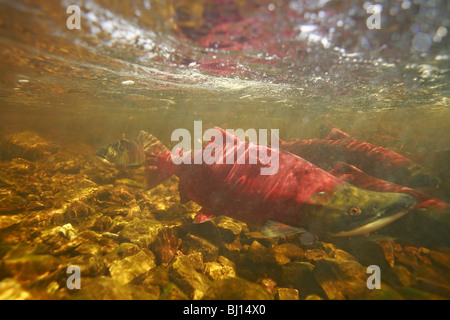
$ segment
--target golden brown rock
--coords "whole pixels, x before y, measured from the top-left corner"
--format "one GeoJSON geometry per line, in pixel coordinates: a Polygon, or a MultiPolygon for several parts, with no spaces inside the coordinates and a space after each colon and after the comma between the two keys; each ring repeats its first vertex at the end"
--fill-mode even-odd
{"type": "Polygon", "coordinates": [[[218,256],[218,247],[206,240],[200,237],[190,234],[188,234],[183,240],[180,249],[183,253],[188,254],[197,252],[201,252],[203,256],[203,260],[206,262],[211,262],[216,260],[218,256]]]}
{"type": "Polygon", "coordinates": [[[299,293],[297,289],[291,288],[278,288],[275,297],[275,299],[280,300],[299,300],[299,293]]]}
{"type": "Polygon", "coordinates": [[[202,298],[208,288],[211,281],[210,281],[208,277],[198,272],[190,265],[184,260],[179,257],[178,256],[172,264],[170,268],[169,275],[171,280],[191,299],[197,300],[202,298]]]}
{"type": "Polygon", "coordinates": [[[223,279],[217,280],[210,286],[206,292],[203,297],[204,300],[273,300],[273,296],[261,287],[261,286],[240,278],[227,278],[223,279]]]}
{"type": "Polygon", "coordinates": [[[310,261],[315,261],[327,258],[328,256],[325,251],[324,251],[320,249],[310,249],[305,252],[305,258],[310,261]]]}
{"type": "Polygon", "coordinates": [[[9,159],[18,158],[23,158],[32,161],[39,159],[43,157],[49,156],[57,151],[58,147],[52,143],[46,140],[37,134],[33,132],[25,131],[14,134],[7,136],[3,147],[3,155],[9,159]]]}
{"type": "Polygon", "coordinates": [[[113,262],[109,268],[110,273],[112,278],[116,281],[121,284],[126,284],[130,282],[135,278],[142,274],[146,273],[152,269],[156,266],[155,259],[154,255],[149,251],[144,249],[134,255],[129,256],[121,260],[113,262]]]}
{"type": "Polygon", "coordinates": [[[285,244],[281,244],[274,247],[273,248],[274,251],[287,257],[291,259],[291,260],[298,261],[303,260],[305,256],[304,250],[297,246],[291,243],[283,243],[285,244]]]}
{"type": "Polygon", "coordinates": [[[356,261],[352,260],[340,260],[327,258],[315,261],[314,277],[325,292],[328,298],[334,300],[355,299],[359,299],[366,296],[370,292],[366,285],[367,278],[366,269],[356,261]]]}

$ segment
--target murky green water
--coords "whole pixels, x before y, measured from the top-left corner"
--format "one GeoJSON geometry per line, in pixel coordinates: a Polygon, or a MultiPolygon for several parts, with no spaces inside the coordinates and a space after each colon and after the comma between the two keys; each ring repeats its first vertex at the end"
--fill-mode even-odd
{"type": "Polygon", "coordinates": [[[413,213],[370,235],[347,238],[319,237],[313,244],[304,244],[300,235],[272,238],[263,237],[257,227],[223,216],[199,225],[191,224],[200,207],[192,201],[181,205],[175,176],[151,191],[143,188],[144,168],[124,169],[107,166],[95,159],[96,148],[119,139],[136,137],[141,129],[149,132],[170,147],[172,131],[181,127],[193,132],[194,121],[202,121],[204,130],[217,126],[224,128],[278,129],[282,140],[324,138],[331,128],[338,128],[355,138],[392,150],[431,170],[441,181],[438,187],[417,189],[443,201],[450,201],[449,151],[450,147],[448,5],[445,1],[382,1],[381,29],[367,29],[367,4],[361,1],[292,1],[280,2],[138,1],[131,3],[101,0],[69,1],[0,1],[0,157],[0,299],[317,299],[450,299],[448,210],[436,215],[431,209],[413,213]],[[66,7],[76,3],[81,9],[81,29],[68,30],[66,7]],[[372,264],[381,269],[381,290],[366,288],[367,269],[372,264]],[[82,289],[67,288],[68,266],[80,266],[82,289]]]}

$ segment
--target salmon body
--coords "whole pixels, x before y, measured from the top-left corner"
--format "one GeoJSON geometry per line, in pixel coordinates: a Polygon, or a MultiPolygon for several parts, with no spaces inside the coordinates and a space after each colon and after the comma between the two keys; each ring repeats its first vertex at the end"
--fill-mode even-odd
{"type": "MultiPolygon", "coordinates": [[[[180,179],[179,190],[182,197],[193,201],[203,206],[202,214],[209,216],[214,216],[222,214],[256,225],[263,225],[269,220],[281,221],[287,224],[302,225],[301,215],[297,214],[306,200],[317,192],[334,190],[338,186],[343,184],[339,179],[301,158],[292,154],[280,150],[254,144],[250,144],[233,139],[237,144],[223,144],[223,164],[184,164],[174,165],[171,161],[171,153],[167,152],[160,157],[161,167],[168,175],[174,174],[180,179]],[[256,164],[250,164],[251,154],[259,155],[262,148],[267,148],[267,152],[278,153],[279,169],[275,175],[260,175],[261,158],[257,155],[256,164]],[[232,150],[235,160],[234,164],[225,164],[226,150],[232,150]],[[246,157],[242,164],[238,164],[237,150],[242,147],[246,148],[241,156],[246,157]]],[[[202,150],[193,152],[184,156],[193,158],[202,150]]],[[[207,146],[214,147],[214,141],[207,146]]]]}
{"type": "Polygon", "coordinates": [[[399,154],[387,149],[365,142],[354,139],[345,133],[339,130],[334,128],[326,139],[315,139],[303,140],[293,139],[289,142],[280,141],[280,148],[293,153],[315,164],[325,170],[330,170],[339,162],[344,162],[355,166],[370,175],[381,179],[412,187],[433,187],[439,184],[440,180],[435,176],[424,168],[413,161],[399,154]]]}
{"type": "MultiPolygon", "coordinates": [[[[193,222],[200,223],[222,214],[258,226],[264,226],[263,233],[268,236],[276,236],[300,232],[306,227],[315,232],[324,232],[339,236],[347,236],[371,231],[393,221],[406,213],[415,202],[411,196],[392,193],[380,193],[359,189],[344,182],[309,162],[291,153],[265,146],[242,142],[233,136],[227,141],[235,141],[231,144],[226,143],[228,132],[219,129],[223,134],[223,140],[210,142],[205,148],[215,149],[220,163],[208,163],[194,164],[190,161],[176,165],[172,160],[173,154],[167,148],[163,153],[147,151],[146,168],[147,187],[152,187],[156,173],[165,177],[175,174],[179,179],[179,190],[182,201],[192,200],[203,207],[193,222]],[[261,167],[270,166],[261,159],[260,154],[268,154],[279,161],[277,173],[272,175],[260,175],[261,167]],[[234,156],[234,164],[226,164],[226,157],[231,152],[234,156]],[[244,157],[244,161],[239,161],[239,157],[244,157]]],[[[193,159],[200,150],[181,155],[193,159]]]]}
{"type": "Polygon", "coordinates": [[[194,219],[194,223],[201,223],[220,215],[225,215],[256,226],[262,226],[261,232],[267,237],[274,237],[302,232],[307,230],[317,234],[325,233],[335,236],[351,236],[370,232],[378,229],[398,219],[407,213],[416,202],[412,196],[400,193],[377,192],[358,188],[336,177],[297,155],[275,148],[242,141],[235,136],[216,127],[210,142],[202,149],[192,151],[174,148],[172,152],[151,134],[141,131],[137,140],[141,149],[131,148],[123,148],[123,140],[98,149],[97,155],[109,163],[120,165],[128,163],[138,154],[144,153],[145,181],[146,188],[152,188],[171,176],[176,175],[179,179],[179,190],[181,202],[193,201],[202,206],[194,219]],[[194,159],[204,159],[200,163],[194,159]]]}

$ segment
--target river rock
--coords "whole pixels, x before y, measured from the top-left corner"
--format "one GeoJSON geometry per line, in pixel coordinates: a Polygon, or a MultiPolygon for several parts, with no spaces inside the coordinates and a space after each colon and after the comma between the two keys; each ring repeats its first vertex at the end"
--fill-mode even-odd
{"type": "Polygon", "coordinates": [[[136,278],[132,283],[137,284],[146,291],[155,293],[159,291],[159,300],[188,300],[188,297],[175,283],[171,282],[169,275],[169,267],[167,266],[160,265],[155,268],[149,272],[141,276],[136,278]],[[154,288],[158,286],[158,289],[154,288]]]}
{"type": "Polygon", "coordinates": [[[189,300],[188,296],[176,285],[174,283],[170,282],[163,292],[161,293],[160,300],[189,300]]]}
{"type": "Polygon", "coordinates": [[[20,158],[13,158],[9,163],[8,172],[21,175],[25,174],[29,174],[32,173],[35,168],[35,165],[31,162],[27,160],[20,158]]]}
{"type": "Polygon", "coordinates": [[[24,300],[31,299],[32,295],[27,290],[23,289],[19,282],[11,278],[4,278],[0,283],[0,300],[24,300]]]}
{"type": "Polygon", "coordinates": [[[306,295],[305,300],[324,300],[323,298],[317,295],[313,294],[307,296],[306,295]]]}
{"type": "Polygon", "coordinates": [[[385,257],[386,260],[391,268],[394,267],[395,262],[394,251],[394,242],[391,240],[378,240],[374,242],[377,243],[382,249],[384,253],[385,257]]]}
{"type": "Polygon", "coordinates": [[[278,238],[271,238],[263,236],[260,231],[250,231],[246,230],[248,231],[243,232],[241,238],[241,243],[244,245],[250,245],[255,241],[259,242],[261,244],[266,247],[272,247],[276,245],[278,241],[278,238]]]}
{"type": "Polygon", "coordinates": [[[273,300],[272,295],[265,290],[259,285],[240,278],[228,278],[217,280],[210,286],[204,296],[203,295],[203,300],[273,300]]]}
{"type": "Polygon", "coordinates": [[[61,261],[58,259],[50,255],[45,255],[31,254],[8,258],[3,261],[2,267],[3,271],[1,273],[4,275],[10,276],[22,283],[28,283],[50,277],[53,273],[59,269],[61,261]]]}
{"type": "Polygon", "coordinates": [[[170,280],[172,281],[191,299],[197,300],[202,298],[209,286],[211,282],[208,277],[196,271],[185,259],[181,259],[181,257],[177,257],[170,267],[169,272],[170,280]]]}
{"type": "Polygon", "coordinates": [[[19,158],[23,158],[27,160],[34,161],[41,158],[49,156],[55,153],[59,148],[54,144],[45,139],[36,133],[29,131],[24,131],[18,133],[7,136],[4,140],[2,148],[3,153],[3,157],[8,159],[19,158]]]}
{"type": "Polygon", "coordinates": [[[403,286],[407,287],[411,286],[412,282],[413,282],[411,278],[411,272],[405,267],[400,265],[398,266],[394,266],[392,269],[393,273],[397,276],[397,278],[403,286]]]}
{"type": "Polygon", "coordinates": [[[136,254],[140,251],[140,247],[137,245],[133,243],[124,242],[119,245],[117,249],[117,255],[121,258],[125,258],[136,254]]]}
{"type": "Polygon", "coordinates": [[[249,260],[255,263],[269,263],[274,264],[276,263],[276,259],[275,259],[273,250],[262,245],[257,241],[253,241],[248,251],[247,256],[249,260]]]}
{"type": "Polygon", "coordinates": [[[236,240],[236,239],[240,234],[242,230],[243,226],[242,228],[243,223],[237,221],[231,218],[224,216],[220,216],[222,217],[217,218],[216,225],[221,235],[222,239],[225,243],[230,243],[236,240]]]}
{"type": "Polygon", "coordinates": [[[340,260],[328,258],[315,261],[314,276],[329,299],[335,300],[352,299],[361,299],[369,293],[366,283],[368,275],[366,273],[366,269],[356,261],[352,260],[340,260]]]}
{"type": "Polygon", "coordinates": [[[299,261],[304,259],[305,255],[304,250],[294,244],[290,243],[284,243],[273,247],[273,251],[279,254],[281,254],[289,258],[294,261],[299,261]]]}
{"type": "Polygon", "coordinates": [[[92,219],[90,225],[87,227],[89,227],[93,230],[99,232],[103,232],[110,231],[112,230],[114,226],[114,222],[112,218],[108,216],[102,215],[97,216],[97,217],[92,219]]]}
{"type": "Polygon", "coordinates": [[[149,250],[143,249],[141,251],[134,255],[129,256],[121,260],[114,261],[109,268],[110,273],[112,278],[116,281],[121,284],[126,284],[130,282],[135,278],[140,275],[147,272],[156,267],[155,258],[153,254],[149,250]]]}
{"type": "Polygon", "coordinates": [[[322,296],[326,296],[320,286],[317,282],[313,274],[315,266],[310,263],[306,262],[300,262],[294,261],[282,266],[281,269],[281,275],[279,276],[278,283],[281,287],[292,287],[298,290],[301,298],[305,298],[308,294],[314,294],[322,296]]]}
{"type": "Polygon", "coordinates": [[[101,276],[102,277],[90,278],[81,278],[81,290],[73,290],[73,296],[70,298],[77,300],[152,300],[160,298],[158,297],[146,292],[138,287],[130,284],[124,285],[109,277],[101,276]]]}
{"type": "Polygon", "coordinates": [[[209,262],[205,263],[204,273],[214,280],[223,279],[231,277],[236,277],[236,268],[234,263],[226,258],[222,256],[218,256],[217,262],[209,262]]]}
{"type": "Polygon", "coordinates": [[[63,236],[70,241],[73,241],[76,237],[76,231],[70,223],[69,223],[62,226],[58,229],[58,232],[63,236]]]}
{"type": "Polygon", "coordinates": [[[368,294],[367,299],[372,300],[404,300],[405,298],[397,291],[389,286],[383,285],[381,289],[377,289],[373,290],[368,294]]]}
{"type": "Polygon", "coordinates": [[[266,275],[264,275],[264,276],[258,279],[257,279],[256,283],[258,284],[273,296],[276,294],[277,282],[273,279],[266,275]]]}
{"type": "Polygon", "coordinates": [[[4,216],[0,215],[0,230],[5,229],[11,226],[16,225],[20,223],[22,219],[22,216],[20,215],[4,216]]]}
{"type": "Polygon", "coordinates": [[[275,297],[275,299],[280,300],[299,300],[299,292],[297,289],[291,288],[278,288],[275,297]]]}
{"type": "Polygon", "coordinates": [[[305,257],[308,261],[312,262],[323,259],[328,257],[327,253],[323,250],[319,249],[310,249],[305,252],[305,257]]]}
{"type": "Polygon", "coordinates": [[[271,248],[267,248],[259,243],[258,241],[254,241],[250,247],[247,256],[249,260],[255,263],[272,264],[283,265],[290,262],[290,259],[278,251],[275,251],[271,248]]]}
{"type": "Polygon", "coordinates": [[[434,250],[429,250],[428,255],[433,262],[434,263],[443,267],[447,269],[450,269],[450,254],[448,253],[439,252],[434,250]]]}
{"type": "Polygon", "coordinates": [[[4,215],[17,214],[22,212],[26,210],[27,204],[27,200],[16,194],[12,193],[0,198],[0,215],[4,215]]]}
{"type": "Polygon", "coordinates": [[[219,250],[217,246],[206,240],[200,237],[196,236],[192,234],[187,234],[182,243],[180,249],[183,253],[188,254],[197,252],[201,252],[203,256],[203,261],[207,262],[211,262],[217,260],[219,250]]]}
{"type": "Polygon", "coordinates": [[[123,229],[118,232],[120,242],[128,242],[136,244],[142,248],[147,248],[152,243],[153,243],[162,225],[161,223],[156,220],[152,219],[140,219],[136,218],[131,221],[125,224],[123,229]]]}
{"type": "Polygon", "coordinates": [[[380,268],[387,271],[394,262],[392,255],[394,247],[394,243],[390,242],[382,242],[382,241],[378,243],[362,237],[355,237],[351,239],[345,238],[339,238],[336,242],[336,246],[348,253],[358,260],[360,264],[368,266],[372,264],[376,261],[376,263],[380,268]]]}
{"type": "Polygon", "coordinates": [[[204,268],[203,256],[201,252],[194,252],[194,253],[186,255],[182,255],[178,257],[178,261],[179,260],[183,263],[188,265],[194,268],[196,271],[201,272],[205,269],[204,268]]]}
{"type": "Polygon", "coordinates": [[[93,256],[87,257],[83,256],[79,256],[80,258],[80,262],[71,262],[71,264],[80,266],[80,272],[82,276],[94,277],[97,276],[104,275],[107,271],[106,265],[104,260],[103,260],[101,256],[93,256]]]}
{"type": "Polygon", "coordinates": [[[191,234],[195,235],[201,238],[205,239],[211,243],[219,247],[220,246],[221,246],[228,243],[224,243],[221,236],[220,232],[215,223],[210,220],[200,224],[192,224],[189,226],[187,231],[191,234]]]}

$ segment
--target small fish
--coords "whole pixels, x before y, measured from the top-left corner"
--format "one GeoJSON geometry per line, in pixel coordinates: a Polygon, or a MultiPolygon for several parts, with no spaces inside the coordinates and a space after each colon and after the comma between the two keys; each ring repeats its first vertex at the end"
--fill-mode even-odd
{"type": "Polygon", "coordinates": [[[440,183],[440,179],[423,167],[409,159],[399,154],[384,148],[365,142],[354,139],[347,134],[335,128],[333,128],[329,135],[324,139],[315,139],[303,140],[293,139],[289,142],[280,141],[280,149],[288,151],[311,162],[325,170],[330,170],[339,162],[344,162],[355,166],[370,175],[381,179],[412,187],[435,187],[440,183]]]}
{"type": "MultiPolygon", "coordinates": [[[[337,178],[309,162],[289,152],[243,141],[219,128],[215,128],[222,133],[223,143],[209,142],[204,148],[222,148],[223,163],[183,164],[175,165],[172,161],[171,152],[155,138],[151,139],[152,143],[145,149],[145,185],[150,189],[172,175],[179,177],[179,189],[181,202],[192,200],[203,207],[194,219],[194,223],[202,223],[222,214],[261,227],[264,235],[271,237],[303,232],[307,229],[318,234],[325,233],[337,236],[350,236],[367,233],[378,229],[404,216],[416,202],[412,196],[399,193],[383,193],[360,189],[337,178]],[[263,165],[258,156],[256,164],[249,164],[249,155],[278,153],[279,169],[275,175],[260,175],[260,169],[263,165]],[[243,164],[237,164],[237,150],[245,149],[244,155],[247,161],[243,164]],[[234,155],[235,163],[225,164],[230,152],[234,155]],[[261,152],[262,147],[268,149],[261,152]]],[[[196,153],[204,150],[194,150],[183,156],[195,158],[196,153]]]]}
{"type": "Polygon", "coordinates": [[[139,135],[136,139],[125,139],[125,138],[101,147],[97,150],[96,154],[102,161],[119,166],[124,167],[135,167],[142,166],[145,161],[145,157],[144,150],[146,146],[149,142],[149,134],[142,130],[139,135]]]}

